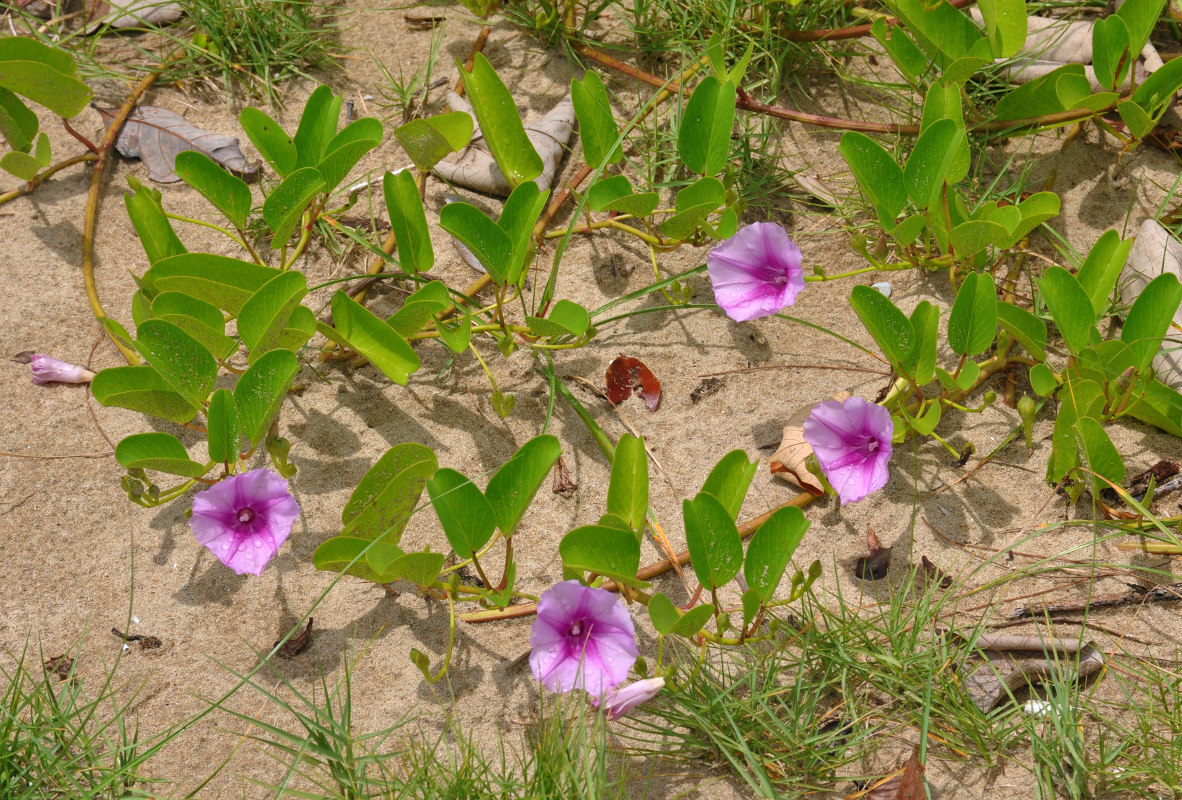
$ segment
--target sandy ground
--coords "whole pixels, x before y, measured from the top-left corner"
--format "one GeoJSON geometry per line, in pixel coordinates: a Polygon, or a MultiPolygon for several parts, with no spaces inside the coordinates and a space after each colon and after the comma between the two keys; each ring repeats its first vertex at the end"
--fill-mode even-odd
{"type": "MultiPolygon", "coordinates": [[[[449,356],[439,346],[421,346],[423,366],[406,388],[394,386],[371,367],[301,373],[306,388],[285,406],[281,427],[300,473],[292,486],[304,513],[271,567],[260,578],[235,576],[193,540],[184,516],[188,500],[148,511],[125,500],[110,443],[154,425],[137,413],[98,407],[81,386],[33,386],[26,366],[0,358],[0,520],[1,652],[8,661],[27,644],[49,656],[67,651],[82,637],[80,673],[95,680],[120,648],[109,629],[137,616],[133,631],[160,636],[163,648],[122,658],[116,680],[140,691],[135,707],[146,735],[178,722],[219,696],[318,599],[336,576],[311,567],[314,548],[338,530],[340,509],[365,471],[392,445],[414,441],[433,447],[441,464],[475,474],[495,469],[542,426],[548,395],[527,353],[490,357],[502,389],[517,393],[517,409],[503,422],[489,406],[487,383],[474,359],[462,358],[441,375],[449,356]]],[[[871,358],[813,330],[778,318],[736,325],[715,310],[650,314],[604,329],[590,346],[558,357],[559,372],[601,383],[606,365],[621,352],[644,360],[664,384],[664,401],[656,414],[629,400],[618,416],[581,389],[581,397],[613,438],[625,432],[622,416],[645,435],[663,469],[653,471],[653,509],[680,547],[680,499],[693,495],[720,454],[738,447],[762,461],[741,517],[751,517],[794,497],[795,489],[769,475],[767,465],[787,416],[844,388],[873,399],[886,377],[838,370],[786,369],[732,373],[721,391],[694,405],[688,397],[704,373],[789,363],[879,368],[871,358]]],[[[436,732],[447,710],[482,741],[515,741],[538,707],[539,688],[518,659],[527,650],[528,619],[460,629],[449,689],[428,687],[407,656],[414,646],[438,663],[447,642],[447,608],[405,592],[397,599],[362,581],[345,577],[315,609],[315,647],[277,667],[305,693],[322,670],[338,678],[344,659],[352,659],[355,720],[362,729],[383,728],[408,713],[423,714],[422,729],[436,732]]],[[[822,559],[825,586],[871,603],[891,584],[863,585],[849,570],[870,526],[900,553],[926,554],[950,573],[976,567],[989,548],[1008,546],[1041,524],[1075,514],[1043,482],[1051,422],[1036,425],[1036,449],[1013,443],[991,465],[943,491],[964,472],[935,442],[899,448],[887,490],[849,508],[822,501],[806,511],[813,524],[796,563],[822,559]]],[[[9,354],[31,349],[101,369],[121,363],[90,315],[80,276],[80,237],[89,173],[77,168],[0,210],[5,259],[0,290],[0,338],[9,354]]],[[[1176,161],[1146,146],[1125,155],[1090,129],[1060,152],[1060,133],[1042,137],[1033,184],[1057,167],[1064,213],[1051,224],[1082,251],[1110,226],[1130,230],[1155,211],[1174,179],[1176,161]]],[[[559,402],[553,426],[578,489],[570,498],[542,489],[515,539],[520,588],[536,593],[562,577],[557,545],[563,533],[602,514],[608,468],[584,426],[559,402]]],[[[106,184],[97,244],[99,292],[111,315],[129,324],[133,277],[148,266],[120,201],[130,174],[148,180],[141,163],[119,161],[106,184]]],[[[560,274],[559,293],[592,307],[651,282],[645,252],[618,237],[574,240],[560,274]]],[[[565,58],[501,22],[484,51],[530,115],[542,113],[564,95],[573,70],[565,58]]],[[[217,713],[194,726],[149,764],[149,771],[187,792],[230,753],[244,724],[217,713]]],[[[366,0],[346,20],[345,44],[363,45],[396,72],[422,64],[432,35],[366,0]]],[[[774,215],[794,232],[808,267],[820,263],[832,272],[862,266],[837,223],[784,200],[774,215]]],[[[931,759],[928,774],[941,797],[1024,796],[1029,778],[1018,768],[997,774],[931,759]]],[[[809,285],[791,313],[871,345],[846,300],[851,282],[809,285]]],[[[945,415],[940,434],[988,454],[1018,421],[1001,403],[981,415],[945,415]]],[[[1166,605],[1108,614],[1104,624],[1159,643],[1156,653],[1169,654],[1182,634],[1176,611],[1166,605]]],[[[248,742],[202,796],[267,796],[244,778],[275,779],[280,768],[248,742]]],[[[840,173],[835,134],[786,125],[784,155],[791,168],[840,173]]],[[[1130,422],[1112,431],[1131,473],[1182,453],[1177,439],[1130,422]]],[[[214,131],[237,132],[235,109],[195,100],[172,88],[150,92],[148,99],[214,131]]],[[[940,275],[895,273],[893,298],[906,312],[925,297],[948,309],[952,296],[940,275]]],[[[447,7],[440,75],[455,79],[454,58],[464,58],[479,27],[456,7],[447,7]]],[[[328,80],[362,109],[381,77],[364,52],[328,80]]],[[[1036,538],[1024,550],[1052,555],[1090,542],[1092,530],[1079,526],[1036,538]]],[[[437,277],[461,286],[476,277],[436,230],[437,277]]],[[[809,106],[873,116],[873,105],[852,103],[822,77],[809,106]]],[[[166,208],[182,215],[213,216],[198,194],[180,185],[162,188],[166,208]]],[[[409,524],[405,545],[447,547],[433,515],[420,514],[409,524]]],[[[304,265],[311,283],[364,266],[356,256],[343,265],[319,251],[304,265]]],[[[204,229],[177,225],[189,249],[232,254],[234,249],[204,229]]],[[[287,723],[256,694],[243,690],[227,706],[287,723]]],[[[362,164],[377,170],[406,163],[391,137],[362,164]]],[[[687,249],[661,261],[670,273],[702,263],[706,251],[687,249]]],[[[749,796],[743,784],[723,779],[699,793],[712,798],[749,796]]],[[[371,305],[387,315],[398,307],[402,294],[381,289],[371,305]]],[[[73,141],[56,124],[46,123],[57,153],[75,152],[73,141]]],[[[95,100],[118,106],[125,90],[100,82],[95,100]]],[[[615,76],[604,76],[613,92],[636,98],[637,87],[615,76]]],[[[655,637],[639,611],[642,652],[655,653],[655,637]]],[[[100,118],[87,110],[76,125],[98,137],[100,118]]],[[[994,565],[972,577],[975,586],[1001,576],[1006,567],[994,565]]],[[[686,782],[653,786],[651,797],[672,797],[686,782]]],[[[1053,581],[1026,581],[1013,595],[1055,587],[1053,581]]],[[[710,298],[708,282],[702,275],[690,281],[698,298],[710,298]]],[[[686,590],[672,577],[658,587],[680,599],[686,590]]],[[[1123,563],[1129,556],[1103,546],[1096,557],[1123,563]]],[[[433,183],[428,208],[437,209],[444,191],[433,183]]],[[[1062,589],[1061,598],[1084,597],[1086,586],[1062,589]]],[[[1120,591],[1124,584],[1108,578],[1095,591],[1120,591]]],[[[307,301],[316,310],[329,298],[323,292],[307,301]]],[[[659,556],[646,542],[645,563],[659,556]]],[[[894,579],[908,559],[895,558],[894,579]]]]}

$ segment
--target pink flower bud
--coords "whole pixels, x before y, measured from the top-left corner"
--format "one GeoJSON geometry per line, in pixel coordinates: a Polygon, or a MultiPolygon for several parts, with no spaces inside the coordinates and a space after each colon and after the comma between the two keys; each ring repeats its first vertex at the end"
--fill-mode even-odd
{"type": "Polygon", "coordinates": [[[35,384],[42,384],[54,382],[79,384],[92,382],[95,373],[80,366],[61,361],[43,354],[33,354],[31,357],[32,379],[35,384]]]}
{"type": "Polygon", "coordinates": [[[603,702],[605,709],[606,719],[610,721],[623,717],[636,707],[654,698],[665,687],[665,680],[662,676],[634,682],[623,688],[610,690],[605,694],[603,702]]]}

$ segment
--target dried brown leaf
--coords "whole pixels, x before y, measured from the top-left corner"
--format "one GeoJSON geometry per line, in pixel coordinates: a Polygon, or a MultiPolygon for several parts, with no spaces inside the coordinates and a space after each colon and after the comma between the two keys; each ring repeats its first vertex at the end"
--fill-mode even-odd
{"type": "Polygon", "coordinates": [[[703,379],[694,390],[690,393],[690,400],[692,404],[696,404],[721,390],[726,383],[723,379],[715,377],[708,377],[703,379]]]}
{"type": "MultiPolygon", "coordinates": [[[[304,630],[288,639],[277,651],[277,656],[281,658],[288,659],[295,657],[306,649],[312,640],[312,634],[313,618],[309,617],[304,630]]],[[[273,646],[280,644],[277,640],[273,646]]]]}
{"type": "Polygon", "coordinates": [[[51,658],[44,663],[43,667],[46,673],[54,675],[59,680],[66,680],[70,675],[75,663],[74,659],[64,654],[59,656],[51,658]]]}
{"type": "MultiPolygon", "coordinates": [[[[916,745],[910,757],[899,771],[882,779],[861,796],[866,800],[927,800],[923,777],[924,767],[919,760],[919,749],[916,745]]],[[[860,796],[854,794],[851,798],[860,796]]]]}
{"type": "MultiPolygon", "coordinates": [[[[823,496],[824,489],[817,477],[807,470],[806,462],[813,452],[811,447],[803,437],[803,425],[810,415],[814,406],[810,405],[799,410],[789,418],[784,427],[780,448],[769,460],[770,473],[779,475],[800,488],[816,496],[823,496]]],[[[830,399],[840,402],[851,396],[849,392],[843,391],[833,395],[830,399]]]]}
{"type": "MultiPolygon", "coordinates": [[[[180,181],[173,168],[177,154],[189,150],[202,152],[228,171],[250,181],[258,176],[259,168],[256,164],[248,164],[236,138],[198,128],[174,112],[153,106],[138,106],[125,124],[116,141],[116,150],[125,158],[140,158],[148,168],[151,180],[161,183],[171,183],[180,181]]],[[[96,107],[108,126],[115,115],[117,109],[96,107]]]]}
{"type": "Polygon", "coordinates": [[[660,383],[646,365],[638,359],[621,356],[611,362],[605,374],[608,401],[614,405],[618,405],[626,400],[635,392],[643,399],[649,410],[655,412],[659,406],[661,395],[661,387],[660,383]]]}
{"type": "Polygon", "coordinates": [[[555,464],[552,489],[553,493],[566,495],[574,492],[578,488],[571,476],[561,455],[555,464]]]}

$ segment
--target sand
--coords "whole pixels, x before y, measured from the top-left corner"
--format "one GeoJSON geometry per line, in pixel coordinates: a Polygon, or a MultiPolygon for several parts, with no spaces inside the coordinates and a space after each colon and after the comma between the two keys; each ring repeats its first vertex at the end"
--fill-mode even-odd
{"type": "MultiPolygon", "coordinates": [[[[548,400],[527,352],[502,360],[491,347],[483,347],[502,389],[517,394],[517,409],[504,421],[490,408],[488,384],[474,359],[450,357],[440,346],[419,347],[424,365],[405,388],[395,386],[371,367],[303,370],[280,429],[292,442],[293,484],[303,515],[270,568],[260,578],[235,576],[193,540],[185,519],[188,500],[150,511],[127,502],[111,450],[123,435],[156,429],[156,423],[130,411],[98,407],[84,387],[32,385],[28,366],[0,358],[0,657],[7,663],[28,644],[35,655],[57,656],[80,641],[79,674],[95,682],[112,662],[121,644],[108,630],[135,616],[132,632],[156,634],[164,646],[120,660],[115,681],[138,693],[133,709],[150,735],[205,709],[321,596],[337,576],[315,570],[310,557],[319,544],[340,529],[340,511],[360,477],[390,446],[417,441],[434,449],[441,464],[475,475],[492,471],[541,428],[548,400]]],[[[796,490],[767,472],[784,420],[843,388],[872,399],[887,378],[862,372],[798,368],[735,372],[721,390],[696,404],[689,399],[702,374],[789,363],[880,368],[863,353],[809,328],[777,318],[735,325],[717,310],[644,315],[607,328],[586,348],[559,354],[558,372],[602,384],[605,367],[620,353],[642,359],[663,383],[663,402],[656,414],[628,400],[615,414],[587,391],[574,389],[613,438],[631,427],[645,436],[661,468],[653,468],[652,507],[677,546],[683,545],[680,502],[694,495],[718,456],[739,447],[761,463],[740,519],[789,501],[796,490]]],[[[518,659],[527,651],[528,618],[460,629],[449,684],[431,688],[408,659],[418,647],[438,666],[448,638],[446,606],[406,591],[389,597],[380,587],[344,577],[316,606],[314,647],[276,667],[303,692],[311,692],[321,671],[339,679],[345,659],[352,661],[355,720],[361,730],[384,728],[408,713],[430,735],[454,712],[463,728],[491,745],[499,735],[518,743],[524,725],[537,713],[539,687],[518,659]]],[[[1032,452],[1019,440],[999,453],[992,464],[950,487],[965,472],[933,441],[899,448],[887,488],[864,502],[841,508],[831,499],[806,510],[813,527],[795,558],[800,565],[819,558],[825,566],[824,589],[873,606],[908,568],[897,556],[890,577],[878,585],[852,577],[871,526],[898,554],[926,555],[953,575],[1072,510],[1043,482],[1052,421],[1038,422],[1032,452]]],[[[94,370],[122,363],[90,315],[80,275],[80,231],[89,173],[80,167],[1,208],[0,338],[9,354],[27,349],[90,365],[94,370]]],[[[1174,181],[1176,160],[1146,145],[1125,155],[1091,128],[1060,151],[1061,132],[1039,137],[1032,184],[1057,167],[1064,212],[1051,223],[1077,249],[1084,250],[1108,227],[1131,231],[1153,214],[1174,181]]],[[[523,522],[517,540],[518,584],[526,592],[562,579],[556,544],[570,528],[596,520],[604,508],[609,467],[581,422],[559,401],[551,427],[578,488],[570,497],[553,494],[546,483],[523,522]]],[[[130,325],[133,277],[148,266],[120,200],[130,175],[148,181],[140,162],[115,161],[104,191],[96,251],[98,288],[108,313],[130,325]]],[[[575,238],[561,267],[558,292],[592,308],[652,281],[646,252],[619,237],[575,238]]],[[[560,52],[548,49],[504,22],[496,23],[485,52],[530,116],[557,102],[575,70],[560,52]]],[[[188,792],[237,746],[245,724],[224,714],[212,714],[189,729],[146,767],[155,776],[174,782],[165,791],[188,792]]],[[[371,0],[350,1],[343,43],[366,48],[398,74],[424,61],[432,35],[371,0]]],[[[774,219],[788,225],[811,265],[822,264],[831,272],[863,266],[840,223],[787,197],[775,201],[774,219]]],[[[1030,777],[1017,768],[995,774],[933,758],[927,770],[941,797],[1023,796],[1030,777]]],[[[846,301],[852,281],[810,285],[790,313],[872,345],[846,301]]],[[[283,770],[254,743],[245,742],[201,796],[265,797],[269,793],[246,781],[280,778],[283,770]]],[[[1159,643],[1148,651],[1169,654],[1182,634],[1175,610],[1166,604],[1105,614],[1105,625],[1159,643]]],[[[786,165],[830,175],[842,172],[836,133],[784,126],[786,165]]],[[[945,415],[938,432],[988,454],[1019,418],[1000,403],[979,415],[945,415]]],[[[1132,421],[1112,429],[1132,473],[1181,454],[1178,440],[1132,421]]],[[[236,133],[236,110],[171,88],[149,91],[148,100],[215,131],[236,133]]],[[[907,312],[923,298],[948,308],[952,300],[946,278],[916,273],[890,274],[894,299],[907,312]]],[[[363,49],[347,62],[347,72],[324,76],[364,113],[381,76],[363,49]]],[[[465,56],[479,25],[455,5],[437,10],[447,17],[438,74],[455,80],[454,58],[465,56]]],[[[831,80],[818,77],[811,99],[799,100],[806,110],[837,109],[852,116],[881,117],[870,98],[839,96],[831,80]]],[[[1042,554],[1090,556],[1093,530],[1080,526],[1037,537],[1022,549],[1042,554]]],[[[463,286],[477,276],[454,253],[444,236],[433,230],[438,262],[431,274],[463,286]]],[[[310,283],[365,268],[357,253],[341,263],[317,248],[304,265],[310,283]]],[[[181,215],[213,217],[212,208],[184,184],[162,188],[165,208],[181,215]]],[[[419,514],[411,521],[403,546],[447,548],[432,515],[419,514]]],[[[178,223],[178,231],[189,248],[234,255],[233,247],[208,230],[178,223]]],[[[227,708],[284,724],[291,722],[245,689],[227,701],[227,708]]],[[[719,772],[696,795],[713,798],[750,796],[744,784],[719,772]]],[[[406,163],[391,137],[363,161],[364,170],[380,170],[406,163]]],[[[705,249],[686,249],[662,258],[662,269],[674,272],[702,264],[705,249]]],[[[1054,581],[1026,581],[994,599],[1001,610],[1013,607],[1008,597],[1055,587],[1054,581]]],[[[371,300],[377,313],[393,313],[404,294],[384,287],[371,300]]],[[[119,105],[126,90],[108,81],[96,84],[96,101],[119,105]]],[[[636,614],[643,653],[652,657],[656,639],[641,609],[636,614]]],[[[57,154],[77,146],[51,119],[44,120],[57,154]]],[[[647,96],[624,77],[604,76],[623,98],[647,96]]],[[[101,135],[99,115],[85,111],[75,125],[93,138],[101,135]]],[[[284,123],[294,130],[293,110],[311,86],[292,86],[284,123]]],[[[694,782],[660,783],[652,797],[668,797],[694,782]]],[[[1002,576],[1006,563],[980,570],[974,586],[1002,576]]],[[[685,588],[671,575],[657,587],[684,600],[685,588]]],[[[428,194],[429,213],[442,203],[443,188],[434,182],[428,194]]],[[[1052,597],[1081,599],[1087,586],[1064,588],[1052,597]]],[[[707,280],[691,279],[696,299],[710,298],[707,280]]],[[[1094,556],[1119,562],[1130,560],[1101,545],[1094,556]]],[[[1096,592],[1123,590],[1117,579],[1099,581],[1096,592]]],[[[305,301],[317,310],[329,299],[320,291],[305,301]]],[[[660,557],[646,541],[643,563],[660,557]]],[[[11,176],[0,176],[0,191],[16,186],[11,176]]],[[[883,749],[887,769],[900,748],[883,749]]],[[[1092,632],[1109,649],[1113,637],[1092,632]]]]}

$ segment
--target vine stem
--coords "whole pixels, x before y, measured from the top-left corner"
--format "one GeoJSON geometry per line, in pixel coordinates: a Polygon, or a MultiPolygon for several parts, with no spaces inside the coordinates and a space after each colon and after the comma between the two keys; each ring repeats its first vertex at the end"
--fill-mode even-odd
{"type": "Polygon", "coordinates": [[[72,157],[49,167],[36,175],[23,186],[0,195],[0,206],[26,194],[30,193],[42,183],[58,172],[77,164],[98,161],[98,154],[91,152],[86,152],[72,157]]]}
{"type": "Polygon", "coordinates": [[[107,317],[98,295],[94,273],[95,234],[104,173],[112,150],[125,122],[142,96],[159,78],[168,62],[174,57],[170,54],[159,67],[148,74],[135,86],[111,121],[109,128],[99,144],[92,173],[85,211],[82,239],[82,268],[85,290],[94,315],[111,341],[131,365],[138,365],[141,359],[134,351],[115,337],[102,323],[107,317]]]}
{"type": "MultiPolygon", "coordinates": [[[[511,605],[506,608],[472,612],[458,615],[461,621],[473,624],[530,616],[537,614],[537,603],[511,605]]],[[[814,501],[817,497],[805,491],[778,508],[760,515],[738,526],[740,537],[746,538],[753,534],[776,510],[790,506],[801,508],[814,501]]],[[[691,558],[688,551],[682,551],[675,554],[675,558],[666,558],[641,569],[637,574],[638,580],[647,581],[674,569],[674,561],[680,566],[690,562],[691,558]]],[[[601,588],[611,591],[619,591],[620,587],[616,582],[608,580],[603,583],[601,588]]]]}
{"type": "MultiPolygon", "coordinates": [[[[797,31],[788,31],[781,34],[785,40],[801,43],[852,39],[864,37],[872,34],[872,23],[844,28],[797,31]]],[[[973,4],[977,0],[950,0],[950,5],[959,9],[973,4]]],[[[897,18],[887,17],[884,21],[888,27],[897,26],[903,23],[897,18]]]]}

